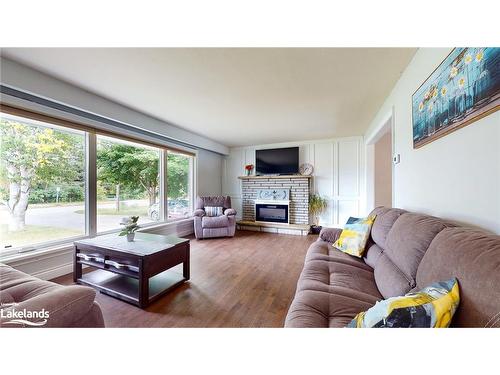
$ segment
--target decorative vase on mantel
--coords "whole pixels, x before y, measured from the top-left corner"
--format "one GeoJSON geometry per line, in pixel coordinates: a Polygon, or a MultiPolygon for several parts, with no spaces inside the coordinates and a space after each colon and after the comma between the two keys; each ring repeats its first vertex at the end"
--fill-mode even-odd
{"type": "Polygon", "coordinates": [[[252,171],[254,167],[252,164],[250,164],[245,166],[246,176],[251,176],[252,172],[252,171]]]}

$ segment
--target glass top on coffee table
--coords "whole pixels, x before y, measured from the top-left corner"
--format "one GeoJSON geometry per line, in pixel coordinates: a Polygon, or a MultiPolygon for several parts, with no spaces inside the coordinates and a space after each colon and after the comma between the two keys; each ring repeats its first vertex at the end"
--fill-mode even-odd
{"type": "Polygon", "coordinates": [[[101,247],[141,256],[150,255],[177,245],[184,242],[189,242],[189,240],[171,235],[163,235],[144,233],[136,233],[134,241],[128,243],[126,236],[120,236],[116,233],[100,236],[94,238],[81,240],[74,243],[77,244],[101,247]]]}

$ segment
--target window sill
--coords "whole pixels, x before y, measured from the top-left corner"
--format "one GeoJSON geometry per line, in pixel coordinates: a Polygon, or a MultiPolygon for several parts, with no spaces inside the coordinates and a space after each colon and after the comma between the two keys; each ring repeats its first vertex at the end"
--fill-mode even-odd
{"type": "MultiPolygon", "coordinates": [[[[17,253],[13,253],[4,255],[0,255],[0,262],[6,264],[27,261],[39,258],[51,257],[63,254],[73,250],[73,241],[52,246],[36,248],[35,250],[17,253]]],[[[171,221],[148,225],[140,229],[139,232],[143,232],[156,231],[192,221],[194,221],[192,217],[189,218],[171,221]]],[[[98,234],[97,236],[120,232],[119,229],[98,234]]]]}

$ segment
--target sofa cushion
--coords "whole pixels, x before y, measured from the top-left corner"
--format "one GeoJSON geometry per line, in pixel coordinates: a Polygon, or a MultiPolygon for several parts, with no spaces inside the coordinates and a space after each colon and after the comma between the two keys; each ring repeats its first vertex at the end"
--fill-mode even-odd
{"type": "Polygon", "coordinates": [[[349,323],[348,327],[355,328],[370,328],[374,327],[385,328],[444,328],[449,327],[460,300],[458,282],[453,278],[449,280],[433,284],[415,293],[408,294],[404,296],[394,297],[378,302],[372,307],[365,312],[361,312],[349,323]]]}
{"type": "Polygon", "coordinates": [[[318,240],[311,245],[306,256],[306,261],[298,282],[296,294],[288,313],[285,325],[287,327],[343,327],[358,313],[372,306],[378,300],[383,298],[380,294],[375,283],[373,271],[362,259],[353,257],[333,248],[331,244],[322,240],[318,240]]]}
{"type": "Polygon", "coordinates": [[[313,260],[305,263],[297,285],[297,291],[306,290],[315,290],[329,292],[336,290],[345,292],[345,294],[356,293],[373,297],[382,298],[376,286],[372,270],[368,267],[364,266],[360,263],[356,264],[343,263],[333,260],[313,260]]]}
{"type": "MultiPolygon", "coordinates": [[[[403,213],[394,223],[386,239],[386,245],[383,254],[387,256],[392,262],[412,283],[411,288],[415,285],[415,281],[417,269],[420,262],[431,242],[438,233],[449,225],[445,222],[438,218],[426,215],[411,213],[403,213]]],[[[378,268],[378,261],[375,267],[378,268]]]]}
{"type": "Polygon", "coordinates": [[[371,307],[377,302],[377,297],[371,297],[365,294],[358,293],[344,294],[335,290],[329,292],[314,290],[303,290],[297,292],[288,312],[285,322],[285,327],[313,327],[311,328],[345,327],[358,313],[371,307]]]}
{"type": "Polygon", "coordinates": [[[437,281],[453,277],[457,278],[460,289],[460,305],[453,319],[452,326],[465,327],[500,327],[500,236],[477,230],[462,227],[446,228],[436,236],[430,245],[419,266],[416,279],[417,287],[421,288],[437,281]]]}
{"type": "Polygon", "coordinates": [[[376,207],[370,214],[370,216],[376,216],[375,222],[373,224],[371,231],[371,238],[382,250],[386,248],[386,240],[389,232],[395,222],[405,211],[401,209],[382,207],[376,207]]]}
{"type": "Polygon", "coordinates": [[[202,227],[205,228],[223,228],[227,227],[229,223],[228,218],[227,216],[223,215],[224,216],[210,217],[206,216],[202,217],[202,227]]]}
{"type": "Polygon", "coordinates": [[[367,249],[364,259],[363,257],[364,262],[372,268],[375,268],[375,265],[383,251],[383,249],[378,245],[374,243],[372,243],[367,245],[367,249]]]}
{"type": "Polygon", "coordinates": [[[6,295],[1,299],[12,299],[14,302],[19,303],[32,298],[49,292],[61,288],[61,286],[52,282],[41,280],[35,277],[26,274],[4,264],[0,264],[0,290],[6,295]]]}
{"type": "Polygon", "coordinates": [[[374,270],[374,277],[378,288],[382,296],[386,298],[403,295],[410,291],[415,285],[414,281],[408,277],[383,253],[378,258],[374,270]]]}
{"type": "Polygon", "coordinates": [[[354,264],[367,269],[370,270],[370,267],[365,264],[361,258],[353,257],[334,248],[333,248],[332,244],[322,240],[318,240],[310,245],[305,258],[305,263],[314,260],[322,260],[335,261],[350,264],[354,264]]]}

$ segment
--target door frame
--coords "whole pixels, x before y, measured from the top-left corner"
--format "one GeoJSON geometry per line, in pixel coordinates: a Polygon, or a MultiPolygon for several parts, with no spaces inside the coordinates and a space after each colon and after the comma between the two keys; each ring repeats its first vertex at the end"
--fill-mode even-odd
{"type": "MultiPolygon", "coordinates": [[[[375,145],[387,132],[391,132],[391,154],[393,157],[395,150],[395,124],[394,107],[391,107],[390,111],[385,114],[369,137],[365,139],[365,190],[365,209],[366,213],[371,212],[375,206],[375,145]]],[[[394,163],[391,163],[391,205],[394,206],[395,198],[395,177],[395,167],[394,163]]]]}

